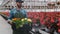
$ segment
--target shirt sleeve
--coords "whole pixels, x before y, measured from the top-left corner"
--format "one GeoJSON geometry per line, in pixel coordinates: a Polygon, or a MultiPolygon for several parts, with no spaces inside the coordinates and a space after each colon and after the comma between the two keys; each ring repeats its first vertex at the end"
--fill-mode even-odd
{"type": "Polygon", "coordinates": [[[10,21],[13,17],[13,13],[11,9],[10,13],[10,17],[9,15],[8,20],[10,19],[10,21]]]}

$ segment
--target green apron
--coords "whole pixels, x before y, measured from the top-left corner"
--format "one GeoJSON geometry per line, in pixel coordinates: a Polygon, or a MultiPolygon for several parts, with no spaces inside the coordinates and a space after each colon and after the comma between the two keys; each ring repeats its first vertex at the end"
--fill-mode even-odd
{"type": "Polygon", "coordinates": [[[14,14],[14,18],[24,18],[25,17],[23,13],[19,10],[16,10],[18,11],[14,14]]]}

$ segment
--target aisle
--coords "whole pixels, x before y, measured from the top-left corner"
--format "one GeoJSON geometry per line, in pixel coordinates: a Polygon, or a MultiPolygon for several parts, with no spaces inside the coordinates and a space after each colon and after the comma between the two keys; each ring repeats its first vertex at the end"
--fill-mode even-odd
{"type": "Polygon", "coordinates": [[[10,25],[4,20],[2,16],[0,16],[0,34],[12,34],[12,30],[10,25]]]}
{"type": "MultiPolygon", "coordinates": [[[[0,34],[12,34],[13,32],[10,25],[6,22],[2,16],[0,16],[0,34]]],[[[50,34],[48,33],[47,33],[41,30],[39,30],[40,33],[45,34],[50,34]]],[[[56,32],[55,34],[57,34],[56,32]]]]}

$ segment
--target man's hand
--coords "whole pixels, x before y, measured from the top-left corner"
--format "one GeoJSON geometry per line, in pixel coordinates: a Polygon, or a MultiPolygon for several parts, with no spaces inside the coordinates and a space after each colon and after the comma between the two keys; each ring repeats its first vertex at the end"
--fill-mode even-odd
{"type": "Polygon", "coordinates": [[[12,21],[11,20],[7,20],[8,23],[12,25],[12,21]]]}
{"type": "Polygon", "coordinates": [[[9,24],[12,24],[12,21],[8,21],[9,24]]]}

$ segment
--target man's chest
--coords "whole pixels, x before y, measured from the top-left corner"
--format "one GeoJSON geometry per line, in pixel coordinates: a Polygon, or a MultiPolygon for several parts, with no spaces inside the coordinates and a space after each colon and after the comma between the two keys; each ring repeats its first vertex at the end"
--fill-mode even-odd
{"type": "Polygon", "coordinates": [[[18,10],[20,11],[15,10],[13,13],[13,16],[16,18],[23,18],[24,16],[24,15],[23,11],[18,10]]]}
{"type": "Polygon", "coordinates": [[[16,14],[24,14],[24,11],[21,10],[17,11],[19,10],[15,10],[13,11],[13,15],[16,14]]]}

